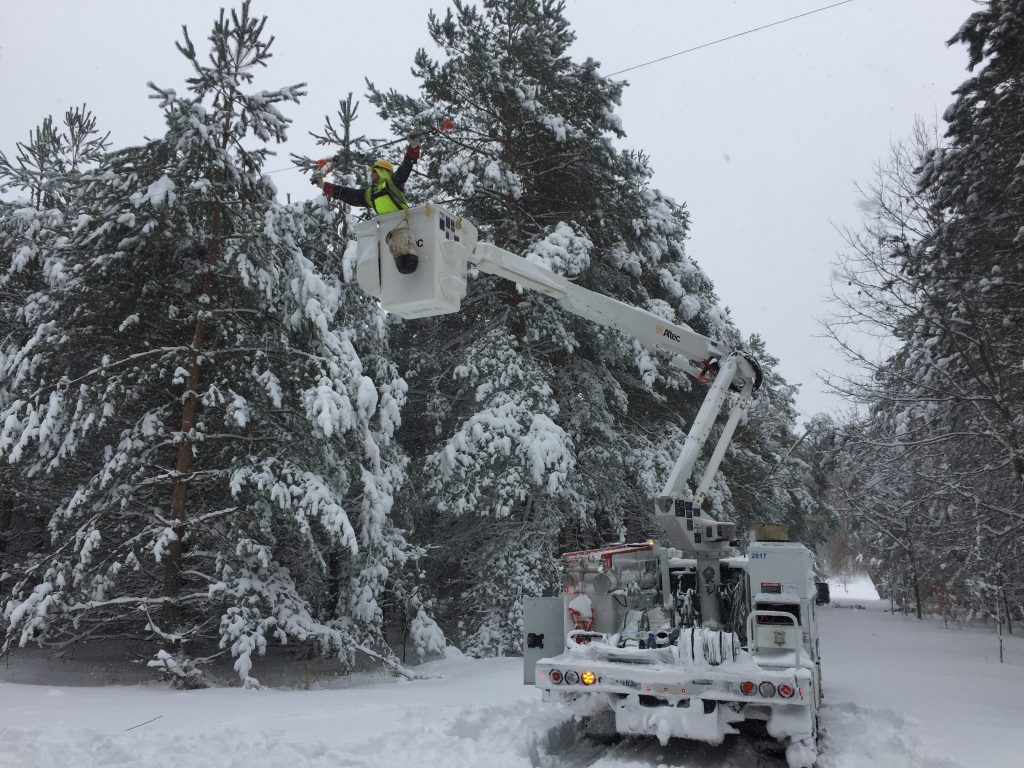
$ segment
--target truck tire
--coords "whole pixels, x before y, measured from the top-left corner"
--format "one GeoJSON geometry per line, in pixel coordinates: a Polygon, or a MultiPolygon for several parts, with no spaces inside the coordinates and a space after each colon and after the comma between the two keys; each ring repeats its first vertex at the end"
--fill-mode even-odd
{"type": "Polygon", "coordinates": [[[603,744],[610,744],[619,740],[619,735],[616,729],[614,711],[606,710],[593,715],[582,718],[582,733],[588,740],[603,744]]]}

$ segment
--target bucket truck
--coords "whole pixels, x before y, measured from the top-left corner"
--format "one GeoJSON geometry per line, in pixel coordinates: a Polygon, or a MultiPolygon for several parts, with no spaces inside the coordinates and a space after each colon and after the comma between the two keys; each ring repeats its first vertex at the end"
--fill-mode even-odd
{"type": "Polygon", "coordinates": [[[743,721],[763,721],[768,734],[784,744],[790,768],[805,768],[815,761],[821,695],[812,554],[777,524],[758,525],[746,553],[741,555],[734,523],[712,519],[701,507],[738,424],[762,380],[758,362],[741,351],[731,350],[683,325],[575,284],[547,268],[480,239],[474,225],[443,207],[429,204],[364,221],[357,226],[357,280],[363,291],[380,300],[385,310],[406,319],[457,312],[465,295],[469,265],[550,297],[566,311],[635,338],[651,350],[667,353],[671,364],[710,386],[653,510],[671,546],[647,542],[614,545],[562,555],[564,593],[556,597],[527,599],[524,614],[524,681],[540,687],[544,700],[565,703],[596,727],[620,733],[685,738],[721,743],[743,721]],[[728,411],[721,432],[693,491],[689,480],[721,411],[728,411]]]}

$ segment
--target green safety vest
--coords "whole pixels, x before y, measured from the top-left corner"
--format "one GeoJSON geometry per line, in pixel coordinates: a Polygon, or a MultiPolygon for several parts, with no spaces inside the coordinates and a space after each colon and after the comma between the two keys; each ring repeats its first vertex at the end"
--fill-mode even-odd
{"type": "Polygon", "coordinates": [[[393,181],[389,174],[383,183],[379,183],[373,187],[367,187],[364,191],[364,198],[368,207],[375,210],[377,214],[384,214],[406,209],[409,207],[408,203],[403,192],[393,181]]]}

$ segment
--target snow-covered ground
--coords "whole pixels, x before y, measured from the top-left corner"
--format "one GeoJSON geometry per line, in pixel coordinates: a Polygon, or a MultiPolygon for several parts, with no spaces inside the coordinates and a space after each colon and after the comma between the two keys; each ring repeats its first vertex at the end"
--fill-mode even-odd
{"type": "MultiPolygon", "coordinates": [[[[439,766],[446,768],[551,768],[555,766],[735,768],[784,765],[777,757],[759,755],[738,739],[719,748],[673,742],[663,749],[652,739],[630,739],[609,747],[580,743],[565,710],[540,703],[538,692],[521,684],[520,659],[471,660],[456,654],[418,669],[438,677],[414,682],[362,677],[343,687],[319,690],[250,690],[223,688],[179,693],[160,685],[69,687],[0,683],[0,768],[125,766],[337,768],[439,766]]],[[[998,663],[998,638],[990,632],[954,629],[886,613],[884,603],[850,596],[833,584],[834,603],[821,611],[825,698],[822,768],[1015,768],[1024,752],[1024,639],[1004,637],[1005,664],[998,663]]]]}
{"type": "MultiPolygon", "coordinates": [[[[999,638],[990,630],[944,628],[941,620],[925,620],[886,613],[888,602],[847,597],[835,583],[831,588],[833,603],[821,613],[823,680],[827,706],[824,715],[829,753],[821,765],[848,768],[855,766],[966,766],[981,768],[1018,768],[1024,761],[1024,636],[1003,636],[1005,663],[999,662],[999,638]],[[865,605],[865,611],[849,606],[865,605]]],[[[863,594],[863,585],[852,584],[852,594],[863,594]]]]}

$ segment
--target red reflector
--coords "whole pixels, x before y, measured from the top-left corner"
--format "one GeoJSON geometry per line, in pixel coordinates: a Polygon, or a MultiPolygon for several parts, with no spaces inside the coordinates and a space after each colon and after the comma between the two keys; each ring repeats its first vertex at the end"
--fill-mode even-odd
{"type": "Polygon", "coordinates": [[[741,692],[745,695],[753,695],[756,690],[756,685],[750,681],[746,681],[741,684],[740,688],[741,692]]]}
{"type": "Polygon", "coordinates": [[[786,684],[782,684],[778,686],[778,693],[781,697],[788,698],[792,698],[795,692],[793,687],[786,684]]]}
{"type": "Polygon", "coordinates": [[[558,684],[562,682],[562,673],[557,670],[551,670],[549,674],[549,678],[553,683],[558,684]]]}

